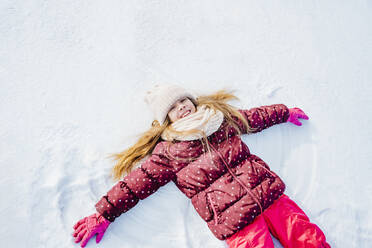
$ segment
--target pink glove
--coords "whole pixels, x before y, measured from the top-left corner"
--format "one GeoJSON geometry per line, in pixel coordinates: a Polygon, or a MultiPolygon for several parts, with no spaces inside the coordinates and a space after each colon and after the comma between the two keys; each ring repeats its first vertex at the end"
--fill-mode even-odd
{"type": "Polygon", "coordinates": [[[300,118],[308,120],[310,118],[299,108],[294,107],[296,108],[290,108],[289,111],[290,116],[289,117],[287,121],[288,122],[290,122],[296,125],[300,126],[303,124],[297,120],[300,118]]]}
{"type": "Polygon", "coordinates": [[[79,243],[81,239],[82,240],[81,247],[85,247],[90,238],[97,234],[96,240],[96,244],[100,242],[107,228],[110,224],[111,222],[107,220],[101,215],[99,213],[95,213],[78,221],[73,227],[75,230],[72,237],[76,237],[75,242],[75,243],[79,243]]]}

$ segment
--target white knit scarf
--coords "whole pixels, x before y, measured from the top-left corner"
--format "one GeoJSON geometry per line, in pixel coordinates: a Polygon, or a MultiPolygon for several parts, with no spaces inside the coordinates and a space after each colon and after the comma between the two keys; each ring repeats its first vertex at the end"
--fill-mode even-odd
{"type": "MultiPolygon", "coordinates": [[[[211,134],[218,130],[223,121],[224,117],[223,113],[218,110],[214,111],[214,109],[209,108],[205,105],[198,105],[197,110],[193,113],[186,116],[172,123],[171,125],[175,130],[180,131],[186,131],[197,128],[196,129],[204,131],[204,132],[207,137],[211,134]]],[[[200,133],[195,133],[187,135],[183,135],[177,134],[166,128],[161,135],[162,139],[167,140],[193,140],[202,138],[204,136],[200,133]]]]}

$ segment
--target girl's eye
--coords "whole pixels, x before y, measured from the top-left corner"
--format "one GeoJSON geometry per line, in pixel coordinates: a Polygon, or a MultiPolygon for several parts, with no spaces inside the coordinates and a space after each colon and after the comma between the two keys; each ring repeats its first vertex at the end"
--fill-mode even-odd
{"type": "MultiPolygon", "coordinates": [[[[170,111],[174,109],[176,107],[174,106],[172,107],[171,107],[170,111]]],[[[185,98],[181,101],[183,102],[187,100],[187,98],[185,98]]]]}

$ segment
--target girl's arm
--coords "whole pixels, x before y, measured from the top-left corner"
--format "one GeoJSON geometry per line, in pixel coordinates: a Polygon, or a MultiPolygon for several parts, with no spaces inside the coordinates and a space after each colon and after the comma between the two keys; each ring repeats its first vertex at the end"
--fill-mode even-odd
{"type": "MultiPolygon", "coordinates": [[[[257,130],[252,133],[256,133],[261,131],[276,124],[287,122],[289,115],[289,109],[286,105],[282,104],[274,104],[270,105],[266,105],[249,109],[239,109],[238,111],[243,114],[243,115],[249,124],[252,128],[257,128],[257,130]]],[[[239,120],[239,125],[244,135],[247,131],[243,124],[239,120]]]]}
{"type": "Polygon", "coordinates": [[[158,143],[151,154],[148,159],[144,161],[141,165],[133,170],[111,188],[95,205],[96,210],[109,221],[112,222],[123,213],[129,210],[137,204],[139,200],[142,200],[158,190],[162,186],[171,181],[175,174],[167,157],[163,155],[164,147],[163,143],[158,143]]]}

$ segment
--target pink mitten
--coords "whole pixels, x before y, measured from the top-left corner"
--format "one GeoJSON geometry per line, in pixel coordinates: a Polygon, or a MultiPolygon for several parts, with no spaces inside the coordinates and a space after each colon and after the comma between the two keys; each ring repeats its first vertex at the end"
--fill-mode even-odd
{"type": "Polygon", "coordinates": [[[290,108],[289,111],[290,116],[289,117],[287,121],[288,122],[290,122],[296,125],[300,126],[303,124],[297,120],[300,118],[308,120],[310,118],[299,108],[294,107],[296,108],[290,108]]]}
{"type": "Polygon", "coordinates": [[[82,240],[81,247],[85,247],[90,238],[97,234],[96,240],[96,244],[100,242],[107,228],[110,224],[111,222],[107,220],[101,215],[99,213],[95,213],[78,221],[73,227],[75,230],[72,237],[76,237],[75,242],[76,243],[80,242],[80,240],[82,240]]]}

